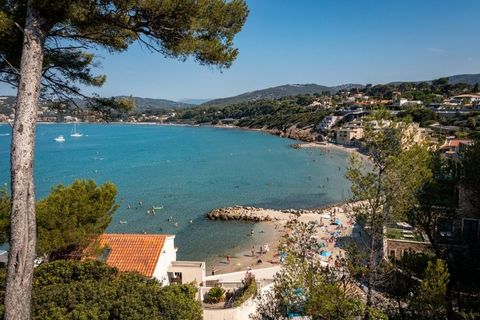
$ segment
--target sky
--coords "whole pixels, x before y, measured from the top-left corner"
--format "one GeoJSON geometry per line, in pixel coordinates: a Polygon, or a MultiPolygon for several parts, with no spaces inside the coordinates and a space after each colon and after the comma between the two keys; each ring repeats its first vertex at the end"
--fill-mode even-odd
{"type": "MultiPolygon", "coordinates": [[[[426,80],[450,75],[468,73],[480,73],[480,15],[480,0],[294,0],[247,0],[250,12],[245,26],[235,39],[235,45],[239,50],[239,56],[230,69],[222,70],[198,65],[191,59],[184,62],[165,58],[157,53],[152,53],[138,45],[133,45],[127,52],[112,55],[98,50],[102,66],[97,72],[107,74],[107,83],[101,88],[84,88],[87,94],[95,92],[103,96],[126,95],[177,100],[191,98],[201,99],[225,97],[283,84],[314,83],[325,85],[335,85],[347,83],[384,83],[392,81],[426,80]]],[[[14,90],[0,84],[0,94],[15,94],[14,90]]]]}

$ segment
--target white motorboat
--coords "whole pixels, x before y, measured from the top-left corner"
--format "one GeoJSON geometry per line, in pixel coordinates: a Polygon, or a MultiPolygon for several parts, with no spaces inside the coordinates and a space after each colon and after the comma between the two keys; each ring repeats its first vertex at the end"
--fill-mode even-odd
{"type": "Polygon", "coordinates": [[[65,139],[63,135],[61,135],[55,138],[53,139],[57,142],[65,142],[65,139]]]}

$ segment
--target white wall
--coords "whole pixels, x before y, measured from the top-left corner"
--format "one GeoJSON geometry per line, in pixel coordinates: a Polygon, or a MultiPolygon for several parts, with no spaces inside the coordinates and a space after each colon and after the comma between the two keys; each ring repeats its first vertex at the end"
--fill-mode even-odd
{"type": "Polygon", "coordinates": [[[153,275],[153,278],[155,278],[162,282],[162,284],[167,285],[169,284],[167,272],[168,268],[172,261],[176,261],[176,249],[174,245],[174,240],[175,236],[167,236],[160,257],[157,262],[153,275]]]}
{"type": "Polygon", "coordinates": [[[249,320],[249,315],[254,313],[256,309],[256,303],[251,298],[239,307],[235,308],[221,309],[204,309],[203,315],[205,320],[249,320]]]}

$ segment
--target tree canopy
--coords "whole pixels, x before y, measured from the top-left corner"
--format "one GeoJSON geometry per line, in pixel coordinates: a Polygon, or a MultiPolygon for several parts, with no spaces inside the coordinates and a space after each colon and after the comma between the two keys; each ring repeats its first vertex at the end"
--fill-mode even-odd
{"type": "MultiPolygon", "coordinates": [[[[204,65],[216,65],[221,68],[229,67],[238,55],[238,50],[233,47],[233,38],[241,29],[248,15],[248,8],[243,0],[226,1],[222,0],[206,0],[198,1],[188,0],[166,1],[124,0],[103,1],[81,0],[66,1],[19,0],[17,1],[0,1],[0,80],[14,86],[18,85],[21,55],[24,35],[22,29],[25,24],[27,4],[41,16],[41,29],[44,40],[44,54],[42,76],[42,92],[44,97],[67,98],[82,95],[79,85],[100,86],[105,82],[107,76],[94,73],[94,68],[99,66],[98,61],[92,52],[95,47],[101,47],[110,52],[124,52],[132,43],[136,42],[152,51],[158,52],[168,57],[184,60],[189,56],[193,56],[196,61],[204,65]]],[[[103,100],[106,104],[112,101],[103,100]]]]}
{"type": "MultiPolygon", "coordinates": [[[[202,311],[199,302],[195,300],[196,288],[192,285],[179,285],[163,286],[156,280],[146,278],[136,273],[121,273],[99,261],[88,261],[84,262],[59,260],[39,266],[34,273],[32,299],[32,319],[95,319],[99,320],[128,319],[189,320],[202,320],[202,311]]],[[[5,280],[5,269],[0,269],[0,295],[3,299],[5,280]]],[[[0,308],[0,316],[3,317],[3,304],[0,308]]]]}
{"type": "MultiPolygon", "coordinates": [[[[110,182],[98,187],[93,180],[78,180],[68,186],[59,185],[53,188],[47,197],[37,202],[36,206],[38,227],[37,232],[38,241],[37,254],[44,255],[53,259],[64,257],[73,254],[78,254],[89,242],[91,237],[103,233],[110,222],[113,214],[117,207],[115,203],[116,187],[110,182]]],[[[7,193],[3,192],[0,196],[0,222],[2,241],[7,239],[10,220],[10,201],[7,193]],[[4,202],[9,204],[3,206],[4,202]]]]}
{"type": "MultiPolygon", "coordinates": [[[[311,319],[357,319],[363,315],[365,307],[359,295],[352,289],[353,279],[347,272],[343,272],[341,268],[337,270],[322,267],[320,255],[322,248],[315,235],[319,226],[316,222],[305,223],[293,218],[287,225],[290,230],[282,240],[279,249],[279,254],[285,257],[281,270],[275,275],[273,289],[263,293],[257,297],[257,310],[251,319],[258,320],[289,319],[292,314],[305,316],[311,319]]],[[[348,266],[347,261],[342,261],[346,270],[348,266]]],[[[373,316],[372,319],[382,319],[373,316]]],[[[346,260],[352,260],[348,256],[346,260]]]]}

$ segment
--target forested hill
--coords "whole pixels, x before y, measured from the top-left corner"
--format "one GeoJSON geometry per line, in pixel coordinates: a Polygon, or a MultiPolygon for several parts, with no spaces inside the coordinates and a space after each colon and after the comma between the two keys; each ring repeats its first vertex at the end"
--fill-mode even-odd
{"type": "MultiPolygon", "coordinates": [[[[335,86],[327,86],[315,84],[289,84],[248,92],[235,96],[211,100],[201,104],[204,106],[225,106],[245,102],[261,100],[272,100],[291,96],[309,94],[321,94],[327,92],[333,94],[341,90],[350,90],[356,88],[363,88],[365,85],[357,84],[346,84],[335,86]]],[[[473,85],[480,82],[480,74],[462,74],[447,77],[448,83],[454,85],[454,84],[463,83],[473,85]]],[[[433,80],[427,81],[411,81],[410,83],[418,83],[422,82],[431,83],[433,80]]],[[[392,82],[389,84],[409,83],[409,81],[405,81],[403,82],[392,82]]]]}
{"type": "Polygon", "coordinates": [[[449,83],[451,84],[466,83],[471,85],[475,85],[476,83],[480,83],[480,74],[460,74],[462,75],[457,75],[448,77],[449,83]]]}
{"type": "MultiPolygon", "coordinates": [[[[439,79],[445,79],[449,82],[447,83],[453,85],[462,83],[471,85],[475,85],[476,83],[480,83],[480,73],[476,74],[462,74],[444,77],[439,79]]],[[[388,83],[387,85],[398,85],[404,83],[426,83],[431,84],[431,83],[436,80],[427,80],[423,81],[397,81],[388,83]]]]}
{"type": "MultiPolygon", "coordinates": [[[[193,104],[173,101],[171,100],[151,98],[133,97],[137,111],[151,110],[166,109],[174,109],[192,107],[195,105],[193,104]]],[[[129,98],[124,96],[120,96],[117,98],[129,98]]]]}
{"type": "Polygon", "coordinates": [[[347,84],[331,87],[314,84],[289,84],[245,93],[236,96],[212,100],[203,104],[203,106],[222,106],[244,102],[262,100],[272,100],[290,96],[305,94],[320,94],[325,92],[334,93],[343,89],[360,88],[364,85],[354,84],[347,84]]]}
{"type": "MultiPolygon", "coordinates": [[[[147,111],[151,111],[155,112],[161,110],[169,110],[182,108],[186,108],[196,106],[193,104],[191,104],[164,99],[151,98],[147,98],[131,96],[115,96],[114,99],[133,99],[135,104],[135,111],[141,113],[147,111]]],[[[83,99],[74,99],[75,104],[81,108],[87,107],[87,101],[83,99]]]]}

